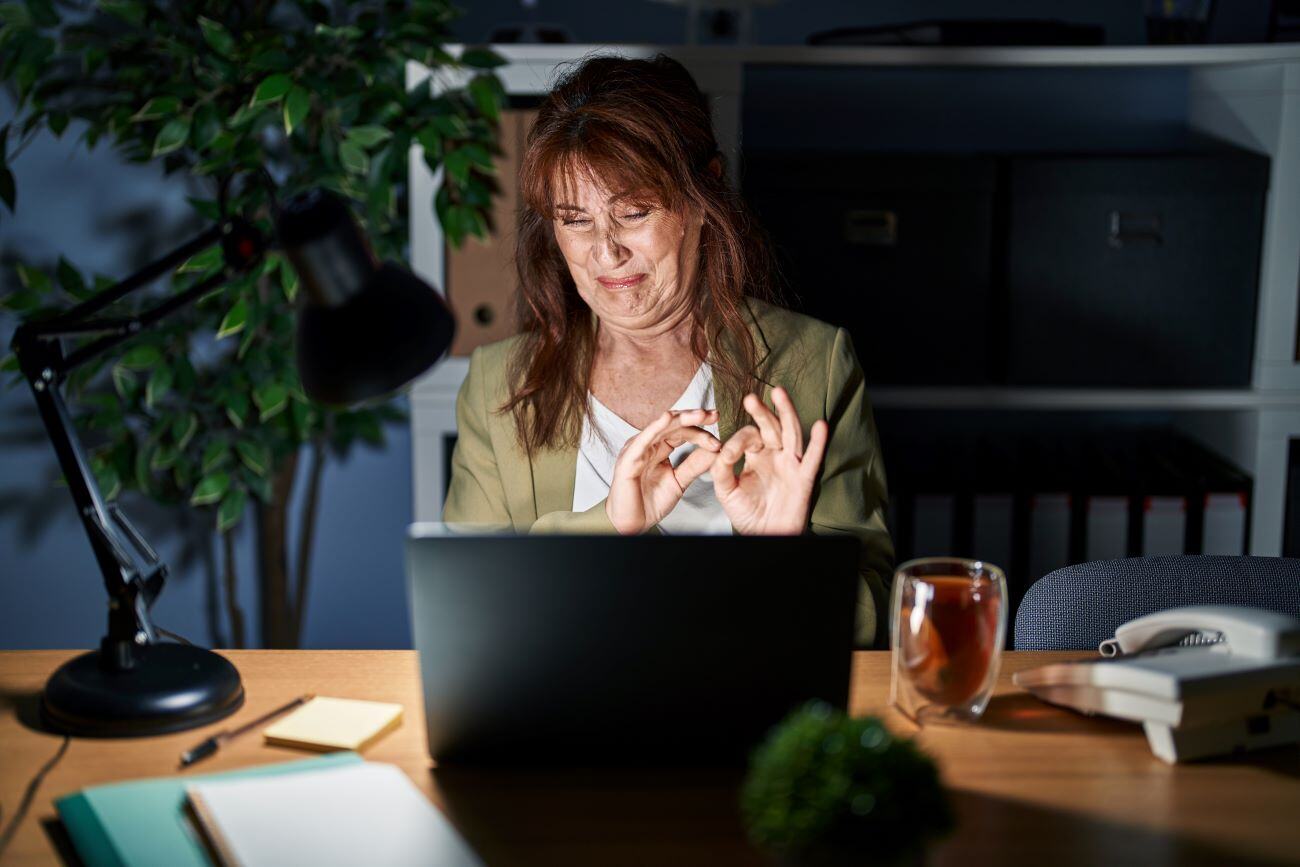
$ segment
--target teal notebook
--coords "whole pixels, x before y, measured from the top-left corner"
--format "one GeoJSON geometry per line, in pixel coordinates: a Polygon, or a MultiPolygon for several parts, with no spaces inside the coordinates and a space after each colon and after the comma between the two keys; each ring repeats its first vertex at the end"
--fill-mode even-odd
{"type": "Polygon", "coordinates": [[[78,854],[88,867],[119,867],[155,864],[159,867],[209,867],[211,861],[195,830],[185,815],[186,787],[198,781],[255,777],[320,770],[362,761],[361,756],[352,752],[339,752],[307,760],[260,766],[212,775],[159,778],[103,785],[83,790],[56,800],[55,806],[78,854]]]}

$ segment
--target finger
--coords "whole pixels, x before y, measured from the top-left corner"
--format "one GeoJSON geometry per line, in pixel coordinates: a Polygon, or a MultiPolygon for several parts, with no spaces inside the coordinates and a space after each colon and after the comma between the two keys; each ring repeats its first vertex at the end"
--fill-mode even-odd
{"type": "Polygon", "coordinates": [[[699,448],[691,452],[674,470],[677,482],[683,491],[696,479],[712,467],[716,458],[716,454],[703,448],[699,448]]]}
{"type": "Polygon", "coordinates": [[[666,429],[675,424],[675,416],[670,412],[665,412],[649,424],[640,432],[627,441],[615,464],[615,474],[624,477],[639,475],[647,465],[655,463],[663,457],[655,458],[656,442],[666,429]]]}
{"type": "Polygon", "coordinates": [[[779,422],[775,415],[768,409],[756,395],[749,394],[744,397],[743,405],[757,425],[762,437],[762,441],[765,446],[774,450],[781,448],[781,439],[779,422]]]}
{"type": "Polygon", "coordinates": [[[703,425],[716,422],[718,418],[718,411],[715,409],[709,410],[698,408],[697,409],[679,410],[672,411],[677,419],[683,424],[692,425],[703,425]]]}
{"type": "Polygon", "coordinates": [[[802,459],[800,468],[808,480],[815,480],[819,473],[829,435],[829,427],[826,421],[820,419],[812,424],[807,450],[802,459]]]}
{"type": "Polygon", "coordinates": [[[792,452],[797,457],[802,457],[803,451],[803,441],[801,424],[794,406],[793,402],[784,388],[778,387],[773,390],[773,399],[780,419],[783,448],[792,452]]]}
{"type": "Polygon", "coordinates": [[[720,441],[709,432],[699,427],[683,427],[675,429],[664,435],[663,439],[674,449],[687,442],[693,443],[703,449],[716,453],[721,447],[720,441]]]}
{"type": "Polygon", "coordinates": [[[751,425],[742,428],[730,437],[718,453],[711,470],[716,494],[720,497],[727,495],[738,486],[736,482],[734,467],[752,446],[761,448],[761,436],[755,427],[751,425]]]}
{"type": "Polygon", "coordinates": [[[729,465],[733,465],[737,462],[747,453],[752,453],[763,450],[763,443],[761,435],[755,426],[747,425],[734,433],[722,447],[719,453],[719,459],[727,461],[729,465]]]}

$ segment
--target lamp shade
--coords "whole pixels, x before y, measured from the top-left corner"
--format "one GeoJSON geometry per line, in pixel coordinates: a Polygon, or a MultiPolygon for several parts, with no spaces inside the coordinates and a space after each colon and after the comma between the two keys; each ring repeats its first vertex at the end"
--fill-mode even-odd
{"type": "Polygon", "coordinates": [[[280,212],[277,228],[280,242],[300,278],[296,360],[304,390],[311,399],[328,404],[352,404],[386,395],[406,385],[437,362],[451,344],[455,329],[454,318],[439,292],[394,262],[379,264],[344,200],[324,190],[312,190],[293,198],[280,212]]]}

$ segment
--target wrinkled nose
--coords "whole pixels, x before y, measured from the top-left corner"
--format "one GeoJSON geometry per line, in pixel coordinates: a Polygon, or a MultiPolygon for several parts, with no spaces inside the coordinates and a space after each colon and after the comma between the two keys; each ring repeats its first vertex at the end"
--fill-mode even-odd
{"type": "Polygon", "coordinates": [[[615,270],[626,261],[631,251],[619,242],[616,232],[612,228],[604,230],[596,241],[594,254],[597,264],[607,271],[615,270]]]}

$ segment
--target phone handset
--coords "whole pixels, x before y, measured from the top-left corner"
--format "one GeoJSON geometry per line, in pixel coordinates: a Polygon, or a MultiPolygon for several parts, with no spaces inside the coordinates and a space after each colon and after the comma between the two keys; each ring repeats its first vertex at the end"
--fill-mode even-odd
{"type": "Polygon", "coordinates": [[[1229,647],[1233,655],[1267,659],[1300,655],[1300,618],[1251,607],[1230,605],[1194,605],[1170,609],[1140,617],[1117,628],[1114,638],[1103,641],[1098,648],[1103,656],[1125,655],[1176,644],[1187,637],[1204,633],[1220,633],[1222,639],[1210,639],[1208,643],[1216,643],[1220,640],[1229,647]]]}

